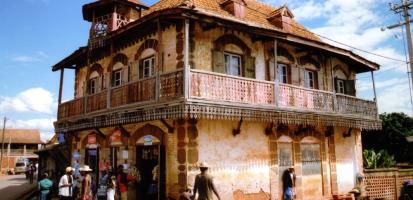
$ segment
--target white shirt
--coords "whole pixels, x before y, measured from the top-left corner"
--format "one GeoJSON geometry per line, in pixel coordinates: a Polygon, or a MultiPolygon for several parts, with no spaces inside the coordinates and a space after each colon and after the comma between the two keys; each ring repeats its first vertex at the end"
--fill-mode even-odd
{"type": "MultiPolygon", "coordinates": [[[[67,185],[69,184],[68,175],[67,176],[66,174],[62,176],[59,182],[59,195],[62,196],[68,197],[72,196],[72,189],[74,188],[70,187],[66,186],[67,187],[62,187],[60,186],[67,185]]],[[[73,177],[74,176],[70,175],[72,180],[72,185],[73,183],[73,177]]]]}

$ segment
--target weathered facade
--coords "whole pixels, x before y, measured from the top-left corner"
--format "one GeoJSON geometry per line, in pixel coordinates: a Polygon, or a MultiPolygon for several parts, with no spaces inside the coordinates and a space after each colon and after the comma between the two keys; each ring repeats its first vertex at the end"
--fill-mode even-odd
{"type": "Polygon", "coordinates": [[[143,177],[137,195],[143,199],[142,193],[151,181],[153,167],[160,166],[159,190],[160,200],[168,197],[176,199],[180,191],[192,184],[198,171],[196,164],[201,161],[208,162],[223,199],[236,199],[240,193],[266,194],[269,199],[282,199],[281,173],[290,165],[296,168],[296,190],[298,199],[330,199],[333,195],[348,193],[355,185],[355,175],[362,172],[361,129],[379,129],[381,124],[377,117],[377,106],[375,101],[364,100],[356,97],[355,83],[356,73],[378,70],[378,65],[346,50],[323,43],[319,38],[294,21],[292,12],[286,7],[274,8],[254,0],[162,0],[150,7],[133,0],[102,0],[83,6],[84,19],[92,22],[89,43],[54,66],[53,71],[61,71],[61,88],[65,69],[74,69],[76,73],[74,100],[62,103],[60,88],[58,118],[55,124],[57,134],[62,132],[73,155],[81,155],[72,161],[90,165],[98,172],[125,163],[138,169],[143,177]]]}

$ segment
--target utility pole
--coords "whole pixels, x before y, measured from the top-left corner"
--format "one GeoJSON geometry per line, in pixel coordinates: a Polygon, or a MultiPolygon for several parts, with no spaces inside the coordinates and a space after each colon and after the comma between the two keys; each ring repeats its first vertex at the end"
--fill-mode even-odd
{"type": "MultiPolygon", "coordinates": [[[[406,36],[408,51],[409,62],[410,70],[410,76],[411,86],[413,86],[413,55],[412,38],[410,24],[413,20],[410,20],[410,17],[409,10],[413,8],[413,2],[410,0],[401,0],[400,4],[389,3],[390,9],[396,13],[396,14],[403,13],[404,21],[397,24],[392,25],[388,26],[385,28],[382,28],[383,32],[386,28],[389,29],[391,29],[403,26],[406,26],[406,36]]],[[[412,92],[410,89],[410,94],[412,94],[412,92]]],[[[413,101],[412,103],[412,110],[413,108],[413,101]]],[[[410,82],[409,85],[410,87],[410,82]]]]}
{"type": "Polygon", "coordinates": [[[1,150],[0,163],[0,173],[2,173],[2,171],[1,171],[3,168],[3,159],[4,143],[4,138],[5,132],[6,120],[7,120],[5,116],[4,118],[3,124],[2,139],[2,146],[1,150]]]}

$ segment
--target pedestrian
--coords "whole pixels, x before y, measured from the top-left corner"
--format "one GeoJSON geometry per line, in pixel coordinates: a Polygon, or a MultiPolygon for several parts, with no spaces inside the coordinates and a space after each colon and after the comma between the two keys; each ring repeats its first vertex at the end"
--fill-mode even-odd
{"type": "Polygon", "coordinates": [[[198,200],[211,200],[213,199],[212,194],[213,193],[217,196],[218,200],[220,200],[221,199],[214,184],[212,176],[208,174],[208,164],[205,162],[201,162],[199,166],[201,173],[199,174],[195,177],[194,192],[192,198],[193,199],[195,199],[196,194],[198,193],[198,200]]]}
{"type": "Polygon", "coordinates": [[[73,168],[71,167],[67,167],[65,171],[67,173],[61,177],[59,183],[58,188],[59,186],[59,196],[61,200],[72,200],[73,198],[73,178],[72,174],[73,172],[73,168]]]}
{"type": "Polygon", "coordinates": [[[28,168],[30,169],[28,169],[29,183],[32,184],[33,184],[34,174],[35,169],[33,168],[35,168],[33,163],[31,163],[28,168]]]}
{"type": "Polygon", "coordinates": [[[123,169],[123,165],[119,165],[117,170],[118,170],[117,180],[118,190],[120,194],[121,200],[127,200],[128,198],[127,194],[128,188],[128,182],[135,180],[133,177],[126,174],[123,169]]]}
{"type": "Polygon", "coordinates": [[[51,189],[53,185],[53,183],[48,177],[50,176],[46,173],[44,173],[42,177],[43,178],[42,180],[38,182],[39,196],[39,200],[47,200],[50,198],[48,197],[51,189]]]}
{"type": "Polygon", "coordinates": [[[92,186],[92,179],[90,175],[90,172],[93,170],[87,165],[84,166],[80,168],[80,172],[83,177],[81,192],[81,200],[91,200],[93,199],[92,186]]]}
{"type": "Polygon", "coordinates": [[[107,194],[107,200],[115,200],[116,190],[116,178],[115,176],[111,176],[109,180],[108,179],[107,194]]]}
{"type": "Polygon", "coordinates": [[[295,196],[294,188],[295,186],[295,180],[296,178],[294,172],[294,167],[292,166],[285,170],[282,177],[283,185],[283,193],[284,200],[293,200],[295,196]]]}

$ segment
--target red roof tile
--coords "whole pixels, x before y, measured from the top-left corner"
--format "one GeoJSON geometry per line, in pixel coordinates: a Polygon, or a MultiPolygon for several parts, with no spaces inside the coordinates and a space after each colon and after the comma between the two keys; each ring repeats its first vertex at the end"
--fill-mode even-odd
{"type": "MultiPolygon", "coordinates": [[[[39,144],[43,143],[40,138],[40,133],[38,129],[6,129],[5,132],[4,138],[4,142],[7,143],[11,142],[13,144],[39,144]]],[[[0,131],[0,136],[2,133],[2,131],[0,131]]]]}

